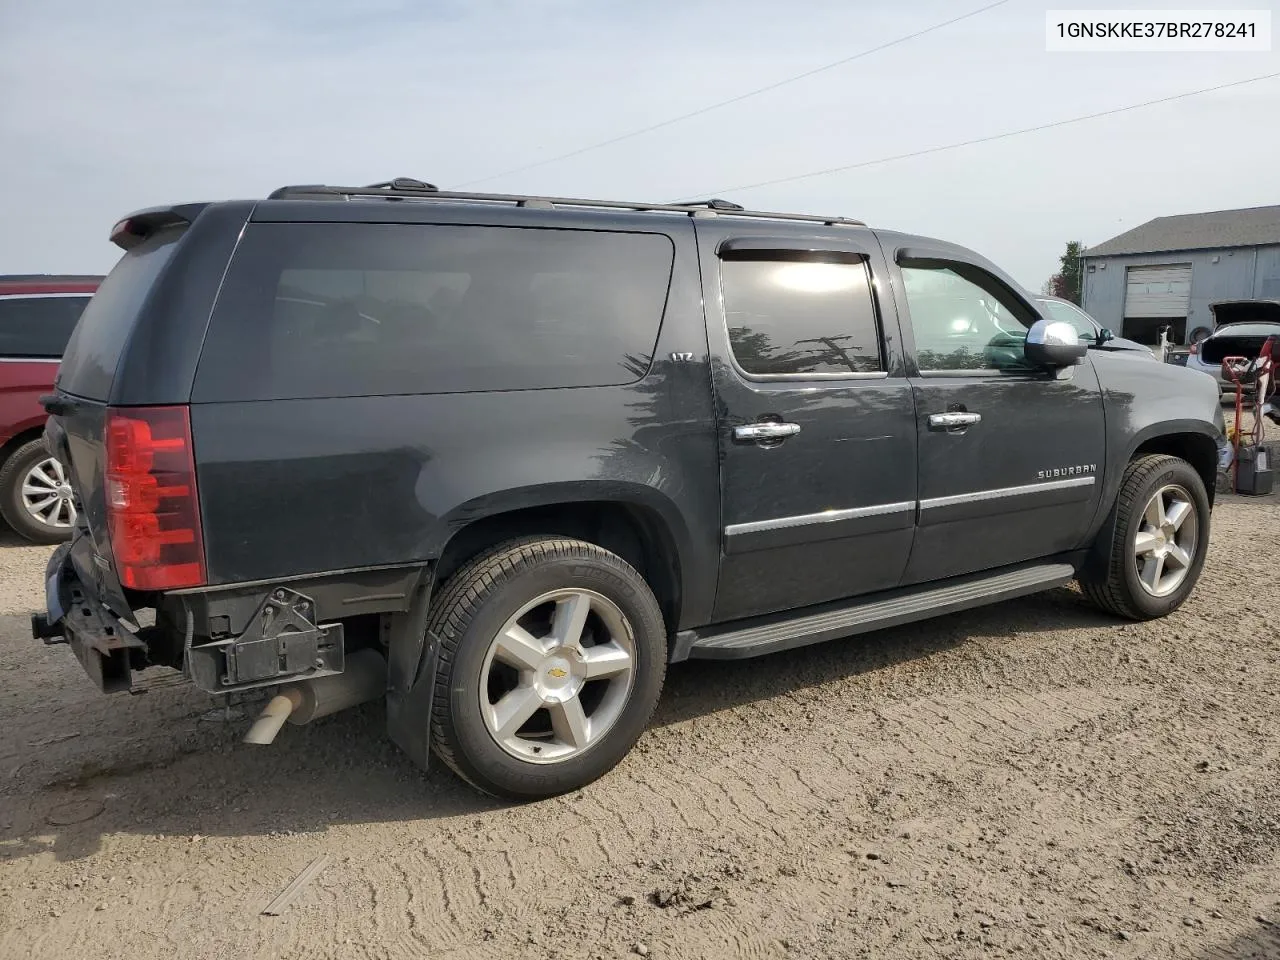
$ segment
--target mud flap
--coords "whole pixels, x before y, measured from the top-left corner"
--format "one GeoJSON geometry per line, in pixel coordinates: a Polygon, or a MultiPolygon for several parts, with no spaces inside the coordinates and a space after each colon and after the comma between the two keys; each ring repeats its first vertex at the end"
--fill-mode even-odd
{"type": "Polygon", "coordinates": [[[388,667],[387,728],[390,739],[424,770],[428,768],[431,738],[430,725],[439,643],[439,639],[426,628],[432,594],[433,577],[425,571],[408,613],[386,617],[388,667]]]}
{"type": "Polygon", "coordinates": [[[1097,582],[1105,580],[1109,574],[1112,550],[1116,527],[1116,513],[1114,505],[1108,512],[1101,526],[1087,550],[1079,572],[1079,577],[1097,582]]]}
{"type": "Polygon", "coordinates": [[[407,692],[399,696],[388,695],[387,705],[388,733],[392,741],[409,755],[413,762],[424,770],[428,768],[431,742],[430,728],[439,643],[439,639],[433,634],[428,633],[422,660],[422,666],[418,679],[407,692]]]}

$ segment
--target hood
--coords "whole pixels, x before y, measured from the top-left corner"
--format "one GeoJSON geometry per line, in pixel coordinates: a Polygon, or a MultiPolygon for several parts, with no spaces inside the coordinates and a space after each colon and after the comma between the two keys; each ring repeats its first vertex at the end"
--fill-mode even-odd
{"type": "Polygon", "coordinates": [[[1116,337],[1102,345],[1100,349],[1134,356],[1140,359],[1157,360],[1156,355],[1150,347],[1129,339],[1119,337],[1116,337]]]}
{"type": "Polygon", "coordinates": [[[1267,322],[1280,323],[1280,300],[1268,299],[1222,301],[1211,304],[1210,309],[1214,318],[1215,327],[1230,323],[1251,322],[1267,322]]]}

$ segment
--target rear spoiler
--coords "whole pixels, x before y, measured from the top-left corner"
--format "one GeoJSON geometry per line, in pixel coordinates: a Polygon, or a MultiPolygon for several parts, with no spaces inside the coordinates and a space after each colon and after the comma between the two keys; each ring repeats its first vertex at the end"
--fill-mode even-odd
{"type": "Polygon", "coordinates": [[[110,234],[110,240],[123,250],[127,251],[135,247],[160,229],[178,225],[189,225],[210,204],[204,203],[191,203],[172,206],[149,208],[137,211],[116,223],[110,234]]]}

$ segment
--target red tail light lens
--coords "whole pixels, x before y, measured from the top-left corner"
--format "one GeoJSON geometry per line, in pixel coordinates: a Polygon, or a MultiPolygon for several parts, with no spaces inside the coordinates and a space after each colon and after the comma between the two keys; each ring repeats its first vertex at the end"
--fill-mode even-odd
{"type": "Polygon", "coordinates": [[[137,590],[152,591],[204,585],[206,576],[189,416],[186,406],[109,409],[106,425],[106,477],[107,509],[112,550],[122,586],[137,590]]]}
{"type": "Polygon", "coordinates": [[[1199,349],[1199,343],[1197,342],[1189,345],[1189,355],[1198,355],[1199,349]]]}

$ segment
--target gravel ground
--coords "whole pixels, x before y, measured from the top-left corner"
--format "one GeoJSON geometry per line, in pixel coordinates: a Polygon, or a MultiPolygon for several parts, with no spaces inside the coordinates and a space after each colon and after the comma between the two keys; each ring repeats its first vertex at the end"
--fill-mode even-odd
{"type": "Polygon", "coordinates": [[[382,708],[371,706],[284,732],[271,748],[239,744],[247,719],[225,716],[193,688],[160,683],[142,696],[98,696],[68,650],[30,641],[26,614],[42,604],[40,578],[49,550],[0,541],[0,958],[554,957],[1178,957],[1215,958],[1280,957],[1280,647],[1277,634],[1280,498],[1223,497],[1214,515],[1210,560],[1193,600],[1166,621],[1127,625],[1096,613],[1070,588],[928,623],[753,661],[675,666],[652,728],[616,772],[579,794],[519,807],[482,800],[441,768],[422,774],[382,738],[382,708]],[[329,865],[281,917],[259,911],[320,854],[329,865]]]}

